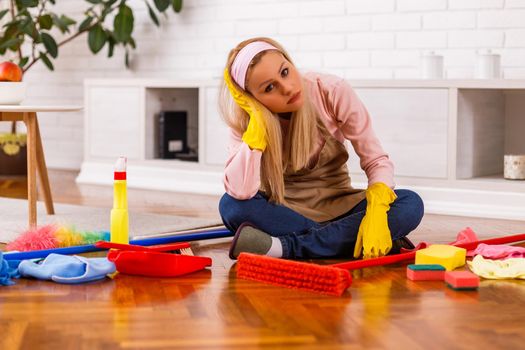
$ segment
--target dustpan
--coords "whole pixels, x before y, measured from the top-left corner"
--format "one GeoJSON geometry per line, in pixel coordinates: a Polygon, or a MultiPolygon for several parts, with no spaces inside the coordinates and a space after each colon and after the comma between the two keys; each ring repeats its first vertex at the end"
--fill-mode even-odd
{"type": "Polygon", "coordinates": [[[191,256],[158,252],[117,250],[108,253],[108,259],[114,262],[117,270],[121,273],[135,275],[155,277],[174,277],[187,274],[201,270],[211,265],[212,261],[210,257],[191,256]]]}
{"type": "Polygon", "coordinates": [[[126,244],[120,244],[101,241],[94,244],[96,247],[113,249],[108,252],[107,259],[115,263],[117,271],[125,274],[155,277],[174,277],[184,275],[204,269],[212,264],[211,258],[205,257],[166,253],[164,252],[182,249],[189,247],[189,243],[183,243],[169,244],[157,246],[145,247],[126,244]]]}

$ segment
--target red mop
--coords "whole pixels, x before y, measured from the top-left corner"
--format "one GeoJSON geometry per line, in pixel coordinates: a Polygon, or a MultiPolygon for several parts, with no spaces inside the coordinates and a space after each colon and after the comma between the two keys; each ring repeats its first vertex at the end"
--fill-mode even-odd
{"type": "MultiPolygon", "coordinates": [[[[238,258],[237,269],[237,277],[292,288],[339,296],[351,285],[351,276],[349,271],[368,267],[379,266],[415,259],[416,250],[410,252],[370,259],[352,261],[323,266],[310,263],[300,262],[246,253],[241,253],[238,258]]],[[[468,250],[475,249],[480,243],[491,244],[504,244],[525,241],[525,233],[508,236],[455,244],[454,245],[468,250]]]]}

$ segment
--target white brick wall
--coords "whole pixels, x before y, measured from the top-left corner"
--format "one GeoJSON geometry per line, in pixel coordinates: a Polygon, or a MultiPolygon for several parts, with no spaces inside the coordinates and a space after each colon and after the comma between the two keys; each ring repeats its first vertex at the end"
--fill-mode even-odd
{"type": "MultiPolygon", "coordinates": [[[[502,55],[502,70],[505,78],[525,79],[525,0],[250,0],[187,0],[180,15],[171,14],[160,29],[151,24],[143,0],[132,0],[135,11],[135,35],[138,47],[132,56],[133,71],[124,70],[122,52],[116,49],[114,58],[106,59],[106,48],[96,57],[87,50],[86,37],[81,37],[60,49],[60,58],[55,62],[56,72],[49,72],[40,64],[34,66],[25,77],[30,86],[28,101],[54,103],[83,103],[83,82],[84,78],[115,77],[202,78],[208,79],[220,76],[227,53],[237,42],[252,36],[270,36],[281,42],[302,69],[330,72],[350,79],[365,78],[373,79],[416,78],[420,76],[420,56],[429,49],[444,55],[446,75],[450,78],[473,78],[477,49],[490,49],[502,55]]],[[[58,168],[78,168],[82,160],[83,136],[83,113],[50,114],[40,118],[48,166],[58,168]]],[[[87,3],[78,0],[58,2],[61,8],[73,17],[79,17],[87,3]]],[[[0,130],[7,130],[7,123],[1,123],[0,130]]]]}

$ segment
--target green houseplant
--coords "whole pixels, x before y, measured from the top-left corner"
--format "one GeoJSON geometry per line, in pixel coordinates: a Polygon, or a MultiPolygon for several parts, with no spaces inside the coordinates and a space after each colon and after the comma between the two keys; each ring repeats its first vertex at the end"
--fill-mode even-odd
{"type": "MultiPolygon", "coordinates": [[[[57,0],[1,0],[0,5],[0,62],[10,59],[19,65],[24,74],[36,63],[40,60],[50,70],[54,70],[53,60],[57,58],[62,46],[86,34],[88,48],[94,54],[98,54],[103,48],[107,46],[107,56],[112,57],[116,46],[124,46],[124,64],[129,67],[129,52],[137,47],[133,37],[134,21],[133,9],[128,6],[128,0],[84,0],[86,4],[86,9],[81,20],[77,21],[65,14],[58,14],[54,10],[57,0]]],[[[13,122],[10,133],[0,135],[0,175],[17,175],[26,173],[25,135],[16,132],[16,123],[13,122]]],[[[160,26],[159,14],[166,16],[170,10],[178,14],[182,8],[182,0],[143,0],[147,7],[150,18],[156,26],[160,26]]]]}

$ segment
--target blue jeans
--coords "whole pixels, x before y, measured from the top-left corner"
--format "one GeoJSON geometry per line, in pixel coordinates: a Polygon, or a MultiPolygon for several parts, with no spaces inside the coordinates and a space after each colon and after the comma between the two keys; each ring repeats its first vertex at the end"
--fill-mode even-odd
{"type": "MultiPolygon", "coordinates": [[[[219,210],[224,224],[230,231],[235,232],[242,223],[248,222],[272,236],[279,238],[282,244],[284,258],[310,258],[348,256],[352,254],[357,237],[359,226],[366,212],[366,199],[359,203],[347,213],[329,222],[319,223],[307,218],[287,207],[270,203],[260,191],[253,198],[246,200],[238,200],[225,193],[219,202],[219,210]]],[[[397,198],[391,205],[388,214],[388,224],[393,240],[406,236],[419,225],[424,213],[424,205],[418,194],[411,190],[395,190],[397,198]]]]}

